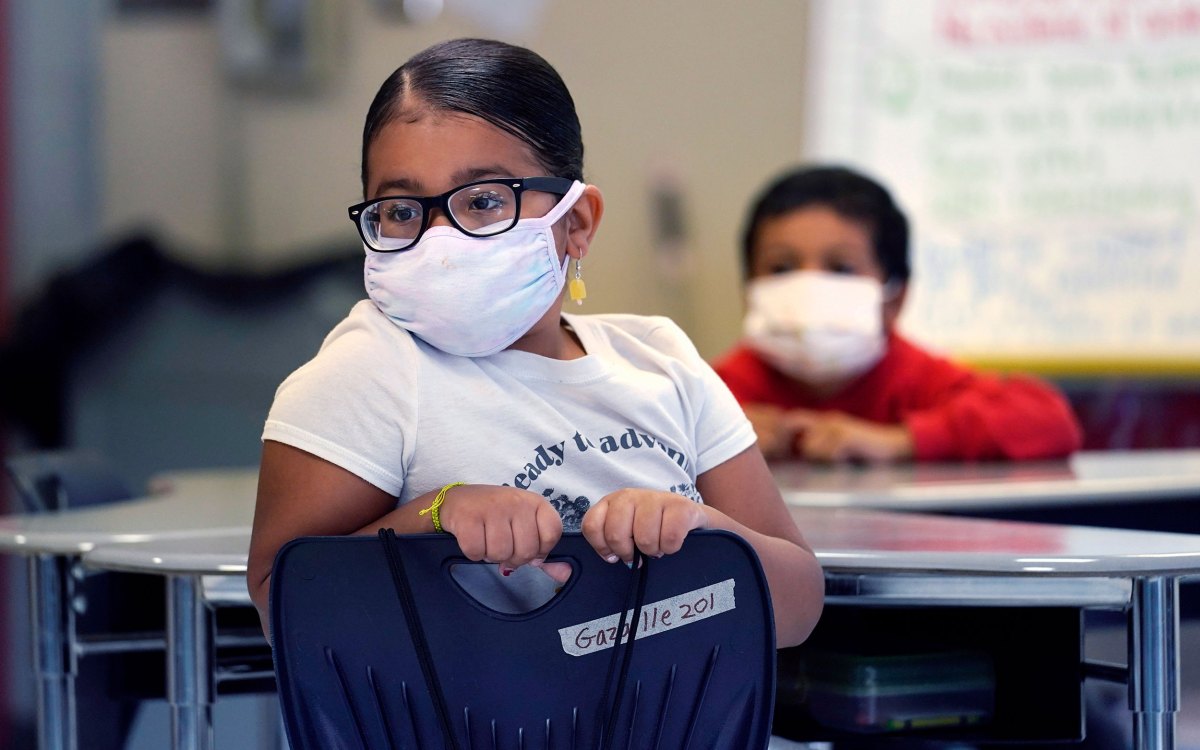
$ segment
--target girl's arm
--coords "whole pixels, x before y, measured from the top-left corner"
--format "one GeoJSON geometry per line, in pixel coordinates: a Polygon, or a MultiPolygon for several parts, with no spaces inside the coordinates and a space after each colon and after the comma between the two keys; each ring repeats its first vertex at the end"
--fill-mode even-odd
{"type": "Polygon", "coordinates": [[[698,528],[724,529],[739,534],[752,545],[759,557],[771,591],[778,647],[800,644],[812,632],[823,608],[824,582],[820,566],[788,512],[760,452],[753,447],[697,477],[697,488],[705,500],[703,505],[673,493],[635,489],[620,490],[605,497],[585,514],[582,531],[600,555],[612,562],[632,559],[634,545],[650,557],[679,551],[688,532],[698,528]]]}
{"type": "Polygon", "coordinates": [[[396,498],[346,470],[304,451],[285,444],[269,440],[264,442],[247,571],[247,587],[263,624],[264,633],[268,631],[268,595],[272,568],[276,553],[287,542],[297,537],[311,535],[343,535],[353,533],[389,512],[396,505],[396,498]]]}
{"type": "MultiPolygon", "coordinates": [[[[264,442],[246,583],[263,624],[264,632],[268,632],[268,608],[271,570],[278,550],[291,539],[311,535],[340,535],[377,532],[380,528],[392,528],[399,534],[435,532],[431,514],[421,515],[420,511],[430,507],[439,490],[432,490],[397,508],[396,498],[344,469],[297,448],[269,440],[264,442]]],[[[542,496],[517,488],[480,485],[455,486],[446,493],[439,512],[442,529],[455,536],[465,556],[472,560],[487,560],[512,569],[531,562],[539,565],[561,537],[562,523],[556,511],[542,496]]]]}
{"type": "Polygon", "coordinates": [[[697,487],[704,499],[709,518],[709,528],[720,528],[738,533],[755,548],[766,575],[771,592],[776,626],[777,646],[784,647],[799,644],[808,637],[822,612],[824,600],[824,578],[820,565],[791,516],[760,452],[754,447],[698,476],[697,487]]]}

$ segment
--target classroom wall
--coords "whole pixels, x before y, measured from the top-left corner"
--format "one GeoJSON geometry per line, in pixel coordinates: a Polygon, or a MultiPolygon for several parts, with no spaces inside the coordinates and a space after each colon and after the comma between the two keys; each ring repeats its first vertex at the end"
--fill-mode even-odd
{"type": "Polygon", "coordinates": [[[783,164],[799,158],[806,3],[733,4],[714,0],[608,0],[602,3],[513,1],[503,23],[469,19],[461,10],[472,3],[450,1],[439,19],[426,25],[398,22],[367,0],[337,2],[339,24],[328,86],[304,95],[231,87],[222,69],[221,44],[214,13],[109,15],[101,32],[101,227],[107,237],[144,223],[164,230],[176,252],[204,265],[270,268],[296,263],[357,241],[343,208],[359,199],[359,139],[366,108],[380,82],[409,55],[437,40],[464,35],[494,37],[531,46],[554,64],[574,93],[584,129],[587,177],[602,188],[608,205],[603,227],[583,270],[590,294],[584,311],[658,313],[674,316],[694,336],[702,353],[713,357],[736,338],[742,312],[736,244],[743,209],[753,191],[783,164]],[[656,196],[674,189],[682,199],[685,235],[683,242],[657,243],[656,196]]]}
{"type": "Polygon", "coordinates": [[[99,87],[97,68],[99,31],[103,15],[101,3],[80,3],[67,0],[8,2],[0,27],[8,83],[4,101],[9,187],[4,209],[8,218],[4,239],[10,252],[0,282],[6,289],[7,302],[15,308],[37,290],[40,282],[61,268],[75,262],[97,241],[99,222],[99,179],[96,154],[99,137],[96,98],[99,87]]]}

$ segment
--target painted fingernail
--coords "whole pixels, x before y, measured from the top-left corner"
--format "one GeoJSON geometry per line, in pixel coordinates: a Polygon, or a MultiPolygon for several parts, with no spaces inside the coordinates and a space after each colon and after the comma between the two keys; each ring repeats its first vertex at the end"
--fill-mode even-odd
{"type": "Polygon", "coordinates": [[[506,577],[512,575],[513,569],[506,566],[500,566],[500,571],[502,575],[506,577]]]}
{"type": "Polygon", "coordinates": [[[610,554],[610,555],[604,558],[606,562],[610,563],[614,563],[620,560],[618,556],[614,554],[610,554]]]}
{"type": "Polygon", "coordinates": [[[626,567],[632,569],[633,567],[633,562],[631,561],[627,561],[629,562],[625,562],[626,567]]]}

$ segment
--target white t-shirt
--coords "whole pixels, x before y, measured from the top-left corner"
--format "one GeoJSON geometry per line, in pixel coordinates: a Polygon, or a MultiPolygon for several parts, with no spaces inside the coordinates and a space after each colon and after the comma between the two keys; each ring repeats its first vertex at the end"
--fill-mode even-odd
{"type": "Polygon", "coordinates": [[[702,501],[695,487],[696,477],[756,443],[753,430],[733,396],[679,328],[667,318],[626,315],[564,315],[588,354],[566,362],[512,349],[476,359],[444,354],[397,326],[365,299],[329,334],[316,357],[289,376],[279,387],[262,438],[289,444],[342,467],[405,502],[451,482],[516,486],[545,496],[559,512],[567,531],[578,530],[585,509],[612,491],[627,487],[666,490],[702,501]]]}

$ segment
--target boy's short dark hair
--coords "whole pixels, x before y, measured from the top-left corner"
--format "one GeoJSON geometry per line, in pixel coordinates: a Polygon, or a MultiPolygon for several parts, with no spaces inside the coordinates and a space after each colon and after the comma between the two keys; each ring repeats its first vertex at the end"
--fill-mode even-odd
{"type": "Polygon", "coordinates": [[[882,185],[864,175],[844,167],[832,166],[796,168],[781,175],[762,192],[753,205],[743,232],[743,272],[748,279],[752,268],[752,256],[758,230],[763,221],[812,205],[827,206],[843,217],[865,223],[871,232],[875,254],[886,275],[886,280],[907,282],[911,274],[908,243],[909,232],[907,219],[882,185]]]}

